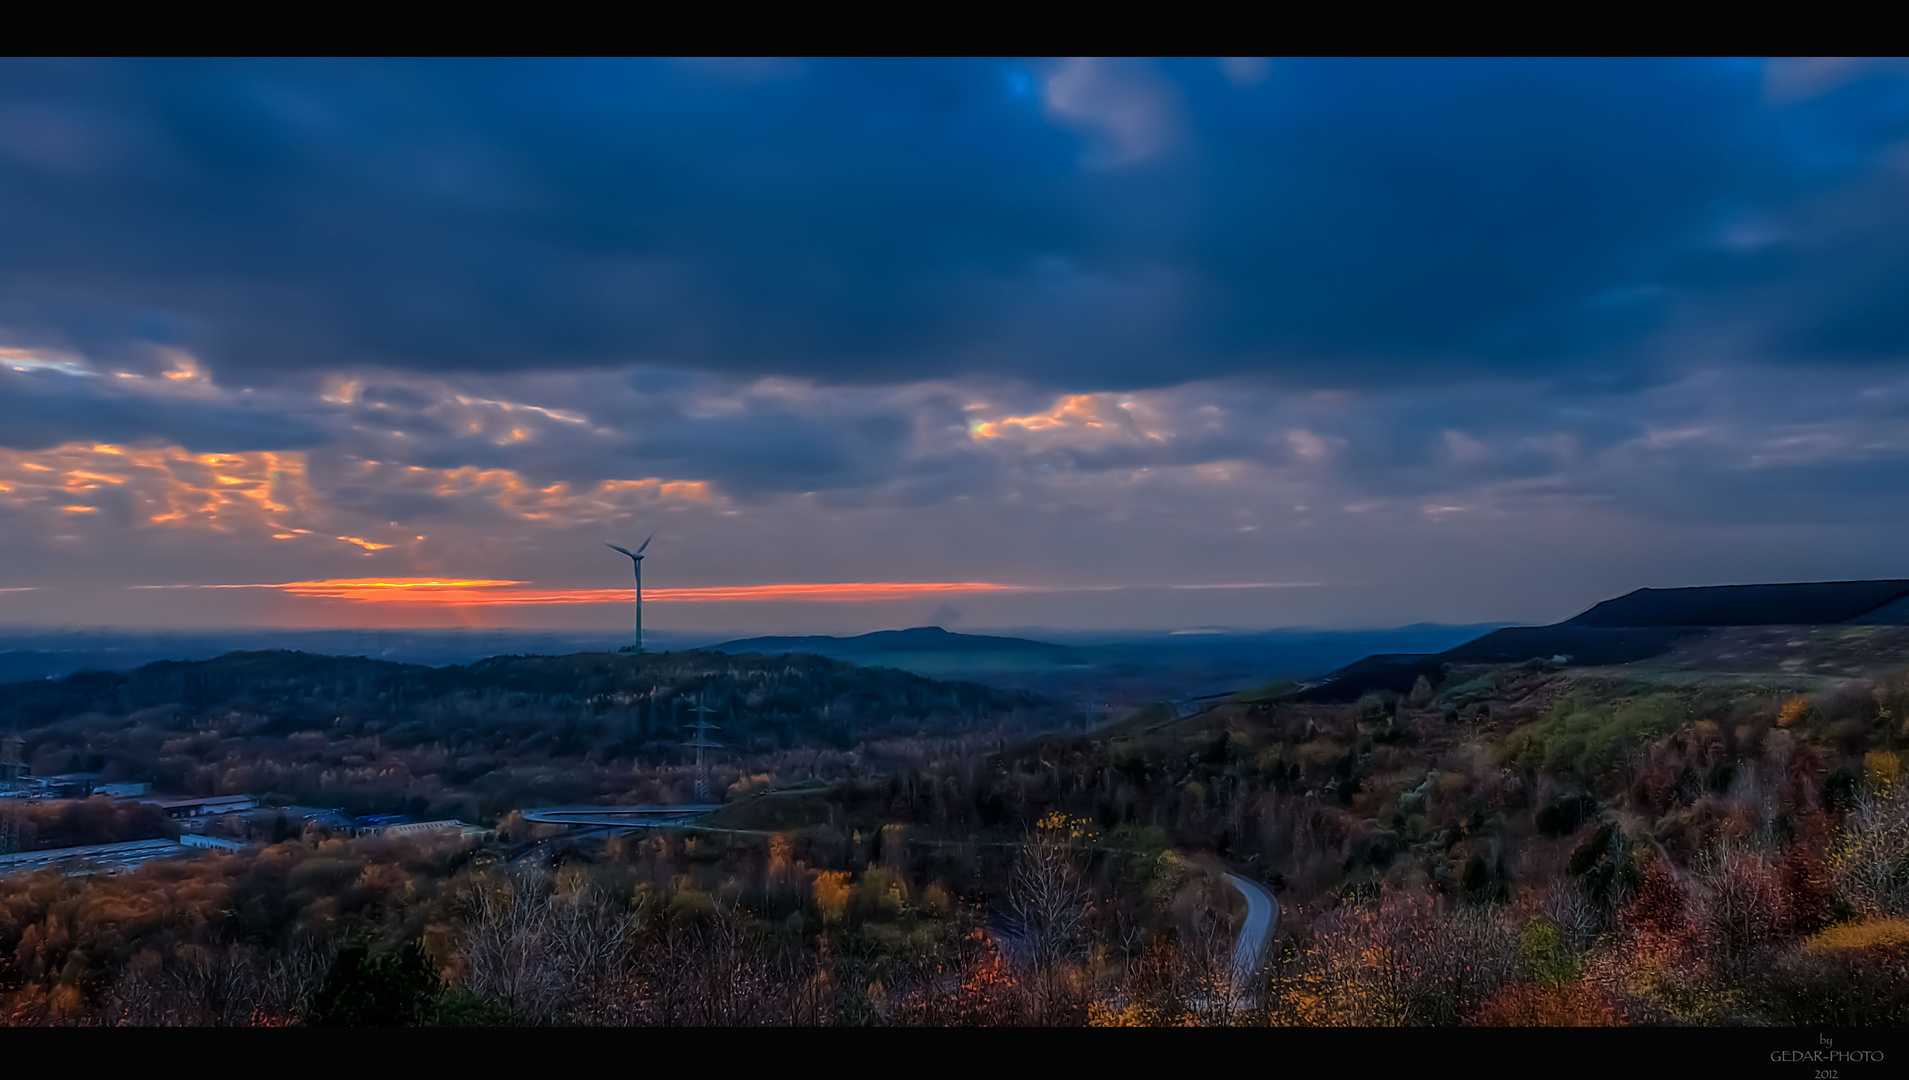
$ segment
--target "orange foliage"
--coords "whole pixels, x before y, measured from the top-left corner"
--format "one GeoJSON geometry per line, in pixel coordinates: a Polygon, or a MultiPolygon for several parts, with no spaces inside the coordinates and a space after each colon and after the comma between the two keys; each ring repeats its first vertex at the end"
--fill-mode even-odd
{"type": "Polygon", "coordinates": [[[1529,1027],[1596,1027],[1619,1026],[1625,1022],[1616,1000],[1607,990],[1579,981],[1552,988],[1521,982],[1506,986],[1487,999],[1471,1022],[1474,1026],[1529,1027]]]}
{"type": "Polygon", "coordinates": [[[1779,713],[1778,726],[1786,728],[1793,727],[1807,719],[1811,711],[1811,705],[1808,699],[1802,696],[1793,696],[1784,702],[1779,713]]]}
{"type": "Polygon", "coordinates": [[[825,917],[831,920],[840,920],[846,914],[851,895],[850,874],[844,871],[823,871],[817,874],[813,887],[814,901],[825,917]]]}

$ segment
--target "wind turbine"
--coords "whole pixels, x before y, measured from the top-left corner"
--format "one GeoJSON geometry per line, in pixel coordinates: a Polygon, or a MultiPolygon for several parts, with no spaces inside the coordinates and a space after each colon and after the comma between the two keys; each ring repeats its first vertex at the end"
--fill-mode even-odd
{"type": "Polygon", "coordinates": [[[634,652],[639,654],[643,652],[642,626],[642,599],[641,566],[643,552],[654,537],[654,532],[633,552],[620,546],[606,542],[606,546],[625,554],[633,560],[636,586],[636,615],[634,652]]]}

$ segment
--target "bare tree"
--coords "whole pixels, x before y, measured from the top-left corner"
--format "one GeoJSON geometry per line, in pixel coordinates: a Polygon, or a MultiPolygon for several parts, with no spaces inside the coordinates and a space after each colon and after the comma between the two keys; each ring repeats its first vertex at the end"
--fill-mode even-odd
{"type": "Polygon", "coordinates": [[[303,1023],[323,983],[338,944],[336,940],[322,941],[301,934],[285,949],[275,954],[271,962],[268,983],[273,1001],[290,1023],[303,1023]]]}
{"type": "Polygon", "coordinates": [[[1909,913],[1909,784],[1898,784],[1885,796],[1866,791],[1857,797],[1846,826],[1831,852],[1828,863],[1837,886],[1850,905],[1866,917],[1892,916],[1909,913]]]}
{"type": "Polygon", "coordinates": [[[1511,979],[1516,960],[1515,936],[1502,909],[1496,906],[1439,911],[1429,898],[1389,894],[1362,904],[1341,906],[1317,920],[1309,947],[1295,962],[1281,965],[1271,989],[1277,999],[1276,1020],[1304,1025],[1405,1026],[1460,1023],[1486,997],[1511,979]]]}
{"type": "Polygon", "coordinates": [[[1766,858],[1735,841],[1724,840],[1699,863],[1698,888],[1693,894],[1694,912],[1708,944],[1715,949],[1720,960],[1740,968],[1772,945],[1773,940],[1790,929],[1790,902],[1778,871],[1766,858]]]}
{"type": "Polygon", "coordinates": [[[210,945],[188,944],[178,947],[167,961],[151,950],[143,952],[106,994],[101,1015],[110,1024],[128,1026],[219,1026],[286,1025],[302,1022],[325,974],[333,949],[301,937],[286,951],[267,959],[260,949],[248,943],[216,941],[210,945]]]}
{"type": "Polygon", "coordinates": [[[813,964],[806,964],[752,932],[741,912],[730,905],[718,904],[710,914],[672,924],[659,921],[648,933],[634,956],[624,988],[627,1007],[617,1020],[623,1023],[668,1026],[736,1026],[826,1022],[828,983],[813,964]]]}
{"type": "Polygon", "coordinates": [[[1085,1004],[1078,974],[1069,964],[1085,950],[1091,895],[1084,881],[1080,855],[1066,828],[1042,827],[1029,836],[1015,862],[1009,884],[1009,908],[1019,926],[1021,943],[1032,966],[1030,985],[1037,1020],[1053,1023],[1073,1004],[1085,1004]]]}
{"type": "Polygon", "coordinates": [[[1029,838],[1016,860],[1009,886],[1009,906],[1020,927],[1022,941],[1030,959],[1038,968],[1076,956],[1081,948],[1091,897],[1084,883],[1077,853],[1065,839],[1035,834],[1029,838]]]}
{"type": "Polygon", "coordinates": [[[554,971],[545,954],[550,928],[550,909],[539,883],[526,873],[510,876],[492,875],[479,879],[467,897],[458,956],[466,989],[496,1002],[513,1015],[536,1020],[547,1019],[554,1003],[554,971]]]}
{"type": "Polygon", "coordinates": [[[544,1009],[591,1022],[604,1022],[612,1011],[607,1000],[631,952],[634,914],[581,873],[573,871],[560,876],[555,893],[546,902],[542,928],[543,962],[551,977],[544,980],[551,996],[544,1009]]]}
{"type": "Polygon", "coordinates": [[[1606,919],[1599,907],[1589,899],[1575,882],[1562,880],[1551,883],[1539,898],[1538,906],[1541,914],[1558,928],[1573,951],[1583,952],[1589,949],[1606,929],[1606,919]]]}

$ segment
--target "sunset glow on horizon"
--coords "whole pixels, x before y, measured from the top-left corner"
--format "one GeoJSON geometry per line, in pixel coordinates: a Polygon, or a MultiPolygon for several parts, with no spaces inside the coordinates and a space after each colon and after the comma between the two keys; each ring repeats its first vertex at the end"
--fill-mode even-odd
{"type": "MultiPolygon", "coordinates": [[[[516,580],[411,578],[368,578],[258,584],[210,584],[186,588],[275,590],[296,597],[429,606],[526,606],[625,603],[633,600],[634,588],[546,590],[512,588],[528,583],[516,580]]],[[[854,583],[785,583],[739,586],[646,589],[644,596],[646,602],[678,603],[789,600],[812,601],[857,601],[901,599],[926,594],[1020,591],[1026,587],[982,582],[858,582],[854,583]]]]}

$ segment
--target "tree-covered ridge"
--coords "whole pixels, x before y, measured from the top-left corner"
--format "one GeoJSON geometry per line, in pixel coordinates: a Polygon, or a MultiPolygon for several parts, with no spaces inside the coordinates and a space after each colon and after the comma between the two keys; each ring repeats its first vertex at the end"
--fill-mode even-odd
{"type": "Polygon", "coordinates": [[[127,674],[95,672],[0,687],[0,724],[20,732],[24,757],[38,773],[95,770],[114,778],[152,780],[160,789],[200,794],[271,792],[324,806],[489,817],[515,805],[617,798],[632,793],[673,802],[675,776],[658,774],[684,764],[684,725],[706,704],[732,775],[752,757],[800,746],[814,751],[845,750],[873,736],[948,736],[980,726],[1013,728],[1049,717],[1051,704],[1030,694],[948,682],[812,656],[759,657],[690,651],[647,655],[512,656],[441,668],[291,652],[235,653],[210,661],[152,663],[127,674]]]}
{"type": "Polygon", "coordinates": [[[706,697],[709,704],[749,729],[782,716],[818,722],[820,732],[847,738],[873,725],[960,724],[1039,706],[1033,695],[998,691],[974,684],[944,683],[888,669],[870,669],[814,656],[735,656],[703,651],[640,655],[509,656],[438,668],[369,659],[276,651],[234,653],[209,661],[151,663],[128,673],[84,672],[61,679],[0,686],[0,722],[33,726],[84,713],[120,714],[165,707],[253,714],[266,734],[334,721],[338,708],[348,708],[355,718],[383,719],[440,705],[505,698],[514,705],[581,707],[599,715],[647,713],[651,702],[706,697]]]}

